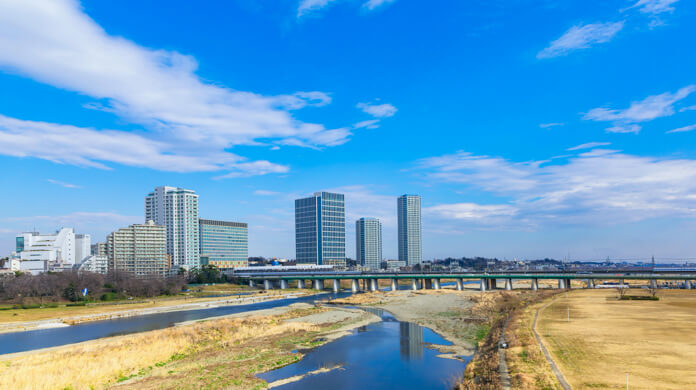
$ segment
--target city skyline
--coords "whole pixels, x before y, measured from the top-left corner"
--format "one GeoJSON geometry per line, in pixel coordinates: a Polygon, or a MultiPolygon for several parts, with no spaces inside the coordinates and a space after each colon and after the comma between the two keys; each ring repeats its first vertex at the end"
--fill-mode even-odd
{"type": "MultiPolygon", "coordinates": [[[[201,198],[200,215],[216,220],[248,222],[249,256],[295,258],[293,201],[317,190],[344,194],[346,221],[370,215],[382,221],[384,258],[397,258],[397,219],[392,207],[395,198],[404,192],[422,195],[422,259],[457,257],[611,259],[695,259],[696,251],[696,80],[691,73],[696,63],[689,36],[696,36],[696,4],[678,0],[653,8],[645,2],[614,0],[588,7],[582,2],[508,4],[392,1],[370,8],[350,0],[301,9],[299,0],[269,5],[240,0],[211,5],[172,0],[168,9],[130,0],[116,4],[91,0],[54,0],[49,11],[40,0],[10,0],[0,4],[0,155],[2,198],[0,205],[0,258],[12,252],[17,234],[24,231],[50,232],[69,226],[99,242],[118,228],[142,223],[142,197],[158,184],[193,189],[201,198]],[[414,17],[424,25],[412,29],[414,17]]],[[[354,229],[346,229],[346,257],[355,258],[354,229]]]]}

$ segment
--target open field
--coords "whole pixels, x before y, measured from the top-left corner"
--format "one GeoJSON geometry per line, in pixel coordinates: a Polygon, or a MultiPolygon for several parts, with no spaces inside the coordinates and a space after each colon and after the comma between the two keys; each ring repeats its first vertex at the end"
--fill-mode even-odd
{"type": "Polygon", "coordinates": [[[240,314],[166,329],[104,339],[29,353],[22,353],[0,358],[0,389],[99,389],[103,388],[152,389],[170,388],[187,389],[265,389],[267,383],[253,375],[295,362],[303,357],[302,350],[314,347],[344,334],[350,329],[380,320],[375,316],[358,310],[327,309],[304,304],[296,304],[288,307],[271,309],[254,313],[240,314]]]}
{"type": "MultiPolygon", "coordinates": [[[[573,388],[625,388],[627,372],[631,389],[677,389],[696,388],[696,340],[693,336],[696,332],[696,291],[686,290],[658,290],[659,301],[618,301],[616,290],[577,290],[569,292],[567,300],[565,294],[557,295],[540,313],[537,330],[564,375],[573,388]],[[568,322],[568,307],[570,311],[570,322],[568,322]]],[[[630,290],[629,295],[647,294],[646,290],[630,290]]],[[[527,316],[536,308],[528,309],[527,316]]]]}

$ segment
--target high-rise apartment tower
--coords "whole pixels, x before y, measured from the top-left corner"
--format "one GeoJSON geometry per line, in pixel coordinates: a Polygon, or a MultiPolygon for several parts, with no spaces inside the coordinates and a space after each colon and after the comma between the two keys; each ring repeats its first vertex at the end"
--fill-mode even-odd
{"type": "Polygon", "coordinates": [[[421,198],[417,195],[401,195],[397,200],[398,232],[398,259],[405,262],[409,267],[422,262],[422,248],[421,244],[422,240],[421,225],[421,198]]]}

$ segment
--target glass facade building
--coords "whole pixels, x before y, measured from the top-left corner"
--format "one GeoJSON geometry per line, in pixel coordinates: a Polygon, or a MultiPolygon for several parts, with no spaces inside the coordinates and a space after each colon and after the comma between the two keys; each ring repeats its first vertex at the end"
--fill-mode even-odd
{"type": "Polygon", "coordinates": [[[381,224],[379,220],[375,218],[360,218],[356,223],[356,259],[359,264],[364,267],[368,267],[373,270],[380,269],[382,258],[382,233],[381,224]]]}
{"type": "Polygon", "coordinates": [[[397,200],[398,234],[398,260],[405,261],[408,266],[422,263],[422,248],[421,244],[422,240],[421,225],[421,198],[417,195],[402,195],[397,200]]]}
{"type": "Polygon", "coordinates": [[[344,195],[335,193],[323,192],[317,192],[311,197],[295,200],[296,259],[297,264],[333,265],[339,267],[345,267],[345,218],[344,195]]]}
{"type": "Polygon", "coordinates": [[[201,264],[209,264],[214,265],[220,269],[228,269],[248,266],[248,225],[245,223],[200,219],[199,222],[201,264]]]}

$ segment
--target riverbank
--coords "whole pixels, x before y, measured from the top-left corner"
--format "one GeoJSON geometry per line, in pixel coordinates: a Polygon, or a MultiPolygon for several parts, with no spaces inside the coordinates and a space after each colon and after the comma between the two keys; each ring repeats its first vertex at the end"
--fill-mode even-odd
{"type": "Polygon", "coordinates": [[[353,329],[380,321],[379,317],[363,311],[340,308],[327,308],[299,303],[284,307],[237,314],[214,319],[202,320],[165,329],[102,339],[40,351],[17,354],[4,359],[0,365],[0,388],[17,389],[98,389],[107,388],[130,389],[194,388],[256,389],[266,388],[267,383],[254,375],[296,362],[304,356],[305,351],[347,334],[353,329]]]}
{"type": "Polygon", "coordinates": [[[5,310],[0,313],[0,333],[6,333],[62,327],[88,322],[155,314],[177,311],[207,309],[216,307],[256,303],[275,299],[294,298],[311,294],[311,290],[297,291],[292,292],[286,291],[254,291],[242,296],[234,295],[227,297],[185,297],[151,300],[145,302],[114,304],[99,304],[88,306],[65,307],[38,309],[23,309],[5,310]],[[26,320],[27,316],[33,320],[26,320]]]}
{"type": "Polygon", "coordinates": [[[401,321],[414,323],[431,329],[453,344],[449,346],[433,346],[443,353],[442,357],[450,358],[458,356],[470,356],[475,352],[477,336],[482,330],[479,319],[472,312],[478,292],[472,291],[459,291],[448,289],[440,290],[415,290],[380,291],[350,296],[345,298],[332,300],[331,303],[353,305],[378,308],[388,311],[401,321]]]}

